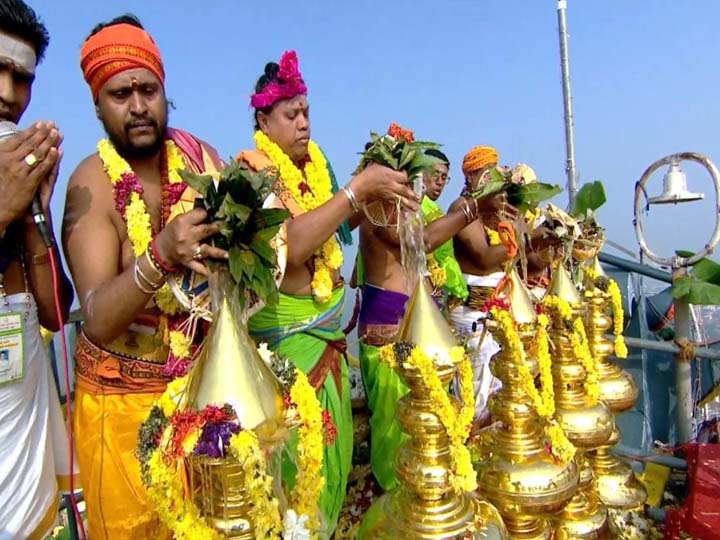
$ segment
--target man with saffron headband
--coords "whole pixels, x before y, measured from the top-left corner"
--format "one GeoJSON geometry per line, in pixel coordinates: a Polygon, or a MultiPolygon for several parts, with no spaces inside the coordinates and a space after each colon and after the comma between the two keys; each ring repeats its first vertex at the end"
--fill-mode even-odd
{"type": "MultiPolygon", "coordinates": [[[[68,490],[71,471],[67,435],[45,345],[41,337],[41,325],[56,332],[66,319],[72,302],[72,288],[60,265],[57,269],[60,314],[55,308],[50,252],[44,243],[30,213],[32,197],[37,194],[52,236],[52,222],[49,205],[62,156],[62,136],[53,122],[38,122],[1,140],[0,145],[0,302],[0,322],[4,331],[0,348],[0,502],[0,540],[24,539],[41,540],[50,533],[58,514],[59,490],[68,490]]],[[[0,118],[5,132],[9,123],[17,125],[29,105],[37,67],[43,58],[49,42],[47,29],[33,10],[21,0],[0,0],[0,118]]],[[[51,248],[54,260],[59,262],[59,253],[55,245],[51,248]]]]}
{"type": "MultiPolygon", "coordinates": [[[[292,217],[287,221],[288,258],[278,304],[264,308],[249,320],[250,331],[256,340],[285,355],[307,374],[317,392],[320,403],[330,414],[337,428],[336,440],[324,449],[323,478],[324,486],[319,505],[327,520],[327,533],[332,535],[345,495],[346,485],[351,466],[353,435],[348,369],[345,356],[346,342],[340,325],[345,293],[343,281],[339,273],[343,260],[341,243],[349,244],[351,240],[348,222],[355,226],[361,219],[361,205],[374,200],[400,200],[407,207],[417,209],[419,201],[407,184],[407,175],[376,165],[370,166],[339,190],[329,163],[317,144],[311,141],[307,88],[300,73],[295,51],[284,52],[279,64],[268,63],[251,98],[251,104],[255,112],[255,149],[242,152],[237,156],[255,170],[273,168],[281,177],[275,188],[278,199],[290,212],[292,217]]],[[[292,484],[295,471],[289,460],[284,463],[284,477],[292,484]]]]}
{"type": "MultiPolygon", "coordinates": [[[[360,339],[360,367],[371,413],[370,424],[371,464],[374,475],[383,490],[390,490],[399,484],[395,468],[395,459],[398,449],[407,437],[403,432],[396,415],[397,402],[409,391],[398,374],[381,360],[379,354],[380,347],[394,341],[411,292],[415,284],[402,266],[400,239],[397,229],[373,225],[368,219],[360,224],[360,255],[358,259],[357,280],[362,292],[358,331],[360,339]]],[[[477,217],[479,209],[478,201],[469,197],[463,205],[459,205],[446,216],[441,213],[432,220],[424,219],[429,224],[424,230],[425,253],[432,253],[477,217]]],[[[442,295],[442,285],[434,282],[431,268],[428,283],[437,293],[436,298],[439,304],[442,295]]],[[[433,172],[447,176],[448,166],[441,162],[433,172]]],[[[439,196],[441,189],[434,188],[428,191],[433,196],[439,196]]],[[[428,203],[423,200],[423,208],[428,207],[428,203]]]]}
{"type": "MultiPolygon", "coordinates": [[[[453,308],[449,314],[449,320],[457,332],[468,339],[468,345],[473,351],[471,355],[474,375],[474,388],[476,399],[476,422],[483,422],[487,415],[488,396],[499,387],[499,381],[490,373],[489,362],[494,354],[499,351],[499,347],[489,334],[483,332],[483,327],[477,323],[485,317],[482,308],[504,276],[504,266],[508,259],[509,251],[507,245],[497,244],[489,238],[500,217],[503,208],[507,206],[504,195],[489,197],[492,203],[481,215],[480,218],[458,233],[454,238],[455,256],[462,270],[469,294],[464,303],[453,308]]],[[[495,148],[488,146],[476,146],[464,157],[462,168],[465,179],[464,194],[467,196],[489,180],[491,170],[498,166],[499,156],[495,148]]],[[[451,205],[450,210],[463,203],[461,197],[451,205]]]]}
{"type": "MultiPolygon", "coordinates": [[[[486,315],[482,308],[490,298],[504,276],[507,262],[512,255],[511,246],[500,242],[496,228],[501,220],[513,220],[517,210],[507,204],[505,194],[488,197],[488,204],[480,213],[480,218],[458,233],[454,239],[455,255],[462,270],[469,294],[464,303],[453,308],[449,314],[449,320],[457,332],[468,339],[468,346],[474,350],[471,356],[474,374],[474,387],[476,398],[476,424],[482,424],[488,417],[487,407],[489,395],[499,388],[499,381],[491,374],[489,366],[490,359],[499,349],[498,345],[479,323],[486,315]]],[[[464,192],[466,195],[475,191],[485,182],[489,180],[491,171],[498,166],[499,156],[496,150],[489,146],[475,146],[464,158],[462,168],[466,181],[464,192]]],[[[538,249],[545,240],[543,231],[537,236],[534,231],[531,240],[534,248],[538,249]]],[[[528,254],[528,266],[531,267],[537,254],[528,254]]],[[[463,197],[451,204],[450,210],[462,204],[463,197]]]]}
{"type": "Polygon", "coordinates": [[[216,224],[206,224],[206,211],[192,208],[195,193],[184,184],[177,171],[187,168],[198,173],[216,173],[221,165],[215,150],[186,132],[168,128],[168,102],[165,94],[163,62],[156,44],[135,17],[127,15],[95,27],[81,49],[81,68],[91,91],[97,114],[109,138],[99,141],[96,152],[80,163],[69,181],[64,222],[64,248],[83,310],[84,324],[77,341],[76,358],[75,436],[87,510],[90,538],[116,540],[168,537],[169,533],[161,523],[144,488],[136,453],[139,427],[171,379],[185,373],[201,336],[191,334],[191,326],[166,284],[167,275],[184,267],[203,274],[208,270],[202,260],[208,257],[223,258],[228,255],[204,242],[219,230],[216,224]]]}

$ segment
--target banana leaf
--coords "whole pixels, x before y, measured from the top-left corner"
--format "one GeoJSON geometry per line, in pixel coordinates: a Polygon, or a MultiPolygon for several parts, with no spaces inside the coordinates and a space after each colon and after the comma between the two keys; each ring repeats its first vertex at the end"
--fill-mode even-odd
{"type": "Polygon", "coordinates": [[[601,181],[595,181],[593,182],[584,184],[577,193],[573,205],[571,213],[574,217],[584,217],[588,215],[588,211],[595,212],[607,201],[604,187],[601,181]]]}
{"type": "Polygon", "coordinates": [[[523,212],[527,210],[535,207],[540,203],[553,197],[562,191],[561,186],[537,182],[523,185],[512,183],[507,187],[508,202],[523,212]]]}

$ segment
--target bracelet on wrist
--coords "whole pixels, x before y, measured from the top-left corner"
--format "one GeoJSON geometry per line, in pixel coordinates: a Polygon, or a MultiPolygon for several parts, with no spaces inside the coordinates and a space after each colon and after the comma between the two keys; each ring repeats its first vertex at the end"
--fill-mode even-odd
{"type": "Polygon", "coordinates": [[[173,273],[178,271],[178,267],[172,265],[166,261],[160,256],[155,237],[150,244],[150,253],[154,260],[161,269],[167,273],[173,273]]]}
{"type": "Polygon", "coordinates": [[[133,268],[133,275],[134,281],[137,287],[144,293],[149,295],[153,295],[160,287],[160,285],[153,288],[154,284],[148,281],[146,277],[144,277],[139,267],[138,260],[136,258],[133,268]],[[148,287],[144,286],[142,282],[143,278],[147,283],[148,287]]]}
{"type": "Polygon", "coordinates": [[[360,211],[360,207],[355,194],[351,187],[348,185],[342,187],[341,189],[348,199],[352,210],[356,213],[360,211]]]}

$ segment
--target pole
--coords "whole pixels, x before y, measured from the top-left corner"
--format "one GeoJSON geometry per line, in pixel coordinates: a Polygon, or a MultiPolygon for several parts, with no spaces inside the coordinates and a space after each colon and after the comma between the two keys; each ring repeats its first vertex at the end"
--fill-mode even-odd
{"type": "Polygon", "coordinates": [[[561,63],[564,112],[565,133],[566,141],[566,161],[567,187],[569,199],[568,211],[572,208],[577,192],[577,182],[575,162],[574,133],[574,125],[572,107],[572,99],[570,85],[570,79],[568,53],[568,49],[567,26],[566,22],[567,0],[558,0],[558,5],[557,9],[558,17],[561,63]]]}
{"type": "MultiPolygon", "coordinates": [[[[682,444],[691,441],[693,437],[693,415],[692,376],[692,363],[688,361],[675,361],[675,374],[678,442],[682,444]]],[[[675,341],[690,340],[690,307],[685,297],[674,299],[675,319],[675,341]]],[[[681,271],[674,269],[673,276],[679,275],[681,271]]]]}
{"type": "Polygon", "coordinates": [[[672,277],[670,273],[650,266],[603,252],[597,254],[600,261],[624,270],[646,276],[656,280],[670,284],[672,283],[672,277]]]}

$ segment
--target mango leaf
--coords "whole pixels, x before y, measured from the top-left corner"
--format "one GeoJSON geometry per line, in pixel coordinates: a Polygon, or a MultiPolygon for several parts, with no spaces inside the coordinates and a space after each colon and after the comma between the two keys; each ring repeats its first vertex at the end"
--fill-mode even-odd
{"type": "Polygon", "coordinates": [[[229,268],[234,281],[239,284],[242,280],[243,274],[241,256],[242,251],[238,247],[234,246],[229,249],[229,268]]]}
{"type": "Polygon", "coordinates": [[[281,224],[289,218],[290,214],[286,209],[264,208],[255,212],[255,225],[257,230],[263,229],[281,224]]]}
{"type": "Polygon", "coordinates": [[[260,257],[272,265],[276,265],[277,259],[275,250],[271,247],[270,242],[276,234],[279,227],[275,226],[276,227],[269,227],[259,231],[255,234],[249,247],[260,257]]]}
{"type": "Polygon", "coordinates": [[[431,170],[434,165],[439,162],[439,159],[433,156],[427,155],[421,152],[415,152],[412,160],[405,170],[410,180],[420,173],[431,170]]]}
{"type": "Polygon", "coordinates": [[[214,185],[212,177],[208,175],[198,175],[186,169],[179,170],[179,174],[185,183],[186,183],[193,189],[203,196],[203,198],[207,198],[210,188],[214,185]]]}
{"type": "Polygon", "coordinates": [[[507,187],[508,201],[510,204],[516,207],[521,211],[525,211],[536,206],[540,203],[551,198],[562,191],[561,186],[537,182],[523,185],[512,183],[507,187]]]}
{"type": "Polygon", "coordinates": [[[235,220],[241,224],[245,224],[252,212],[251,208],[236,202],[229,192],[225,197],[216,215],[217,219],[225,220],[231,218],[235,220]]]}
{"type": "Polygon", "coordinates": [[[607,201],[604,187],[601,181],[595,181],[593,182],[584,184],[577,193],[573,205],[571,213],[574,217],[582,217],[586,216],[589,210],[595,212],[607,201]]]}
{"type": "Polygon", "coordinates": [[[271,272],[267,267],[260,265],[253,277],[251,283],[252,288],[258,296],[266,301],[278,298],[277,297],[277,289],[271,272]]]}
{"type": "Polygon", "coordinates": [[[439,149],[443,146],[441,144],[429,141],[422,141],[416,140],[411,143],[406,143],[406,145],[423,151],[427,149],[439,149]]]}
{"type": "Polygon", "coordinates": [[[490,181],[493,182],[501,182],[505,183],[507,180],[505,176],[499,168],[495,167],[490,170],[490,181]]]}
{"type": "MultiPolygon", "coordinates": [[[[708,258],[704,258],[693,265],[693,276],[699,280],[720,286],[720,264],[708,258]]],[[[677,250],[676,254],[681,257],[688,258],[694,255],[694,253],[686,250],[677,250]]]]}
{"type": "Polygon", "coordinates": [[[256,254],[249,249],[245,249],[241,251],[240,260],[243,266],[243,273],[247,276],[248,280],[252,279],[257,271],[257,270],[262,264],[260,260],[256,254]]]}
{"type": "Polygon", "coordinates": [[[401,170],[412,162],[415,155],[415,151],[410,145],[404,144],[401,155],[399,161],[399,169],[401,170]]]}
{"type": "Polygon", "coordinates": [[[696,305],[716,305],[720,304],[720,286],[702,281],[690,276],[684,276],[675,280],[671,289],[674,298],[685,298],[688,303],[696,305]]]}
{"type": "Polygon", "coordinates": [[[475,199],[479,199],[497,194],[501,192],[506,189],[508,184],[503,180],[491,180],[481,185],[477,190],[472,193],[472,195],[475,199]]]}

